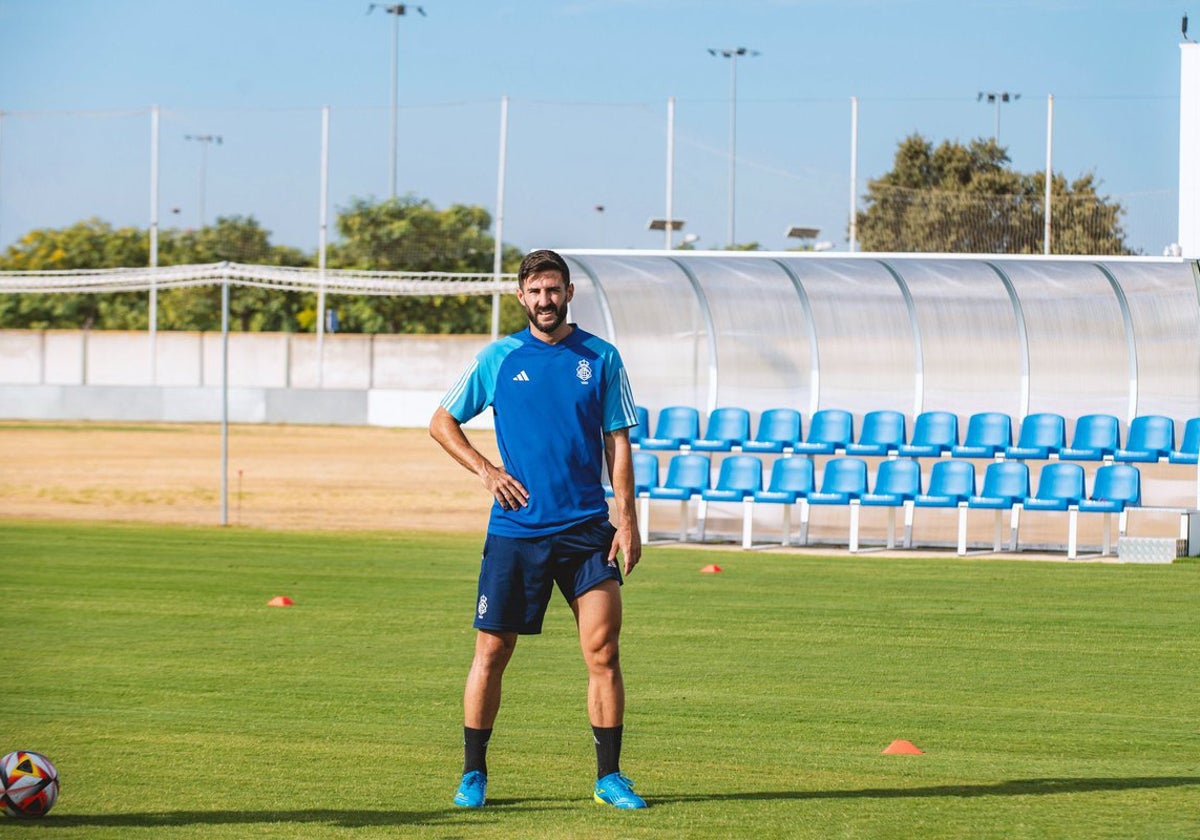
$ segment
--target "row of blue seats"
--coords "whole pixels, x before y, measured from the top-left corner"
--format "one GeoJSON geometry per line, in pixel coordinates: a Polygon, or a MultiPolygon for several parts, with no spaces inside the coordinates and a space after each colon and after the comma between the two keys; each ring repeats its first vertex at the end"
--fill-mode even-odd
{"type": "Polygon", "coordinates": [[[1120,420],[1111,414],[1088,414],[1077,419],[1071,442],[1067,445],[1065,417],[1052,413],[1029,414],[1020,422],[1017,440],[1014,444],[1012,419],[1005,413],[983,412],[969,416],[965,435],[960,442],[958,415],[943,411],[926,411],[915,418],[912,437],[908,438],[905,414],[885,409],[864,414],[861,432],[856,438],[852,413],[838,409],[823,409],[812,414],[806,436],[802,434],[801,413],[791,408],[773,408],[762,412],[753,438],[749,410],[739,407],[720,407],[711,412],[702,436],[698,409],[688,406],[671,406],[661,410],[652,436],[648,409],[638,406],[639,424],[629,431],[634,448],[653,451],[784,453],[819,455],[992,458],[1115,461],[1129,463],[1167,461],[1171,463],[1197,464],[1200,447],[1200,416],[1186,421],[1181,445],[1177,449],[1174,419],[1159,415],[1136,416],[1129,425],[1127,441],[1122,447],[1120,420]]]}
{"type": "Polygon", "coordinates": [[[660,484],[658,456],[649,452],[635,452],[634,461],[635,494],[642,500],[641,523],[643,540],[649,537],[649,500],[675,500],[681,502],[680,541],[687,540],[687,504],[694,499],[700,502],[701,542],[708,502],[731,502],[743,504],[743,547],[752,548],[753,503],[784,504],[783,546],[789,544],[791,507],[800,504],[802,515],[800,543],[807,543],[808,505],[851,505],[850,551],[858,550],[858,507],[890,507],[888,547],[894,546],[895,508],[905,508],[905,546],[911,547],[913,508],[959,508],[958,554],[966,554],[966,510],[976,508],[996,511],[995,551],[1001,549],[1000,512],[1013,510],[1011,548],[1015,550],[1018,543],[1019,511],[1028,510],[1069,512],[1068,558],[1077,556],[1076,515],[1080,512],[1106,513],[1103,553],[1109,553],[1109,514],[1121,515],[1119,533],[1124,533],[1126,508],[1141,505],[1141,480],[1138,468],[1123,464],[1109,464],[1098,468],[1088,494],[1083,466],[1066,462],[1046,464],[1039,472],[1036,492],[1032,492],[1029,466],[1019,461],[996,461],[986,466],[981,487],[977,487],[975,464],[966,460],[941,460],[933,464],[926,487],[919,461],[907,459],[881,461],[873,485],[868,485],[868,463],[857,457],[834,457],[825,464],[819,490],[811,458],[782,458],[775,460],[765,487],[763,462],[757,455],[731,455],[721,461],[717,481],[712,484],[712,462],[706,454],[680,453],[670,459],[664,480],[660,484]]]}

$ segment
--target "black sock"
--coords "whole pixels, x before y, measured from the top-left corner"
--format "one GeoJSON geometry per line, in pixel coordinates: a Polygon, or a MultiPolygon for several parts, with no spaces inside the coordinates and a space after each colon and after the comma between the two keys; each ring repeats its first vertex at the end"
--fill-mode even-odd
{"type": "Polygon", "coordinates": [[[620,757],[623,726],[609,727],[602,727],[592,726],[597,757],[597,778],[601,778],[619,771],[619,761],[620,757]]]}
{"type": "Polygon", "coordinates": [[[464,774],[477,770],[487,775],[486,754],[487,748],[493,729],[475,729],[464,726],[464,774]]]}

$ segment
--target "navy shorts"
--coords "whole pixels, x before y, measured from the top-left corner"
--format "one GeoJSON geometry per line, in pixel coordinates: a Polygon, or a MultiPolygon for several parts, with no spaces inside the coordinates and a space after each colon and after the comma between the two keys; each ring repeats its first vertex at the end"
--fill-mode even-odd
{"type": "Polygon", "coordinates": [[[477,629],[524,634],[540,634],[554,584],[569,603],[606,580],[623,581],[616,562],[610,564],[608,556],[616,530],[607,519],[598,519],[579,524],[559,533],[534,538],[513,538],[488,534],[484,543],[474,625],[477,629]]]}

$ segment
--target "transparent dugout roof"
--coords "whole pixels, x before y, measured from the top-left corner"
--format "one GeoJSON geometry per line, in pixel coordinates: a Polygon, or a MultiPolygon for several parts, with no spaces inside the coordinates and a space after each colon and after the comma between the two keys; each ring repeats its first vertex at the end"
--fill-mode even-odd
{"type": "Polygon", "coordinates": [[[859,416],[876,409],[897,409],[912,417],[924,410],[949,410],[964,418],[978,411],[1001,411],[1018,418],[1033,412],[1057,412],[1070,420],[1089,413],[1112,413],[1126,421],[1139,414],[1165,414],[1180,420],[1200,415],[1200,270],[1194,261],[1163,258],[1070,258],[777,253],[565,251],[576,288],[571,318],[618,346],[629,372],[637,402],[655,412],[669,405],[692,405],[705,412],[726,404],[747,407],[754,415],[772,407],[794,407],[807,417],[820,408],[843,408],[859,416]]]}

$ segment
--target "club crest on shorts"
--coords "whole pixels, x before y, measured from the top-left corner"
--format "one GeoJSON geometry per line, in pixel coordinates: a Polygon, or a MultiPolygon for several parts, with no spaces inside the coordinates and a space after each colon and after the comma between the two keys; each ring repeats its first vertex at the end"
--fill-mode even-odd
{"type": "Polygon", "coordinates": [[[586,385],[594,375],[589,363],[586,359],[581,359],[577,365],[576,376],[582,384],[586,385]]]}
{"type": "Polygon", "coordinates": [[[487,599],[486,595],[481,595],[477,607],[477,615],[481,618],[487,613],[488,607],[487,599]]]}

